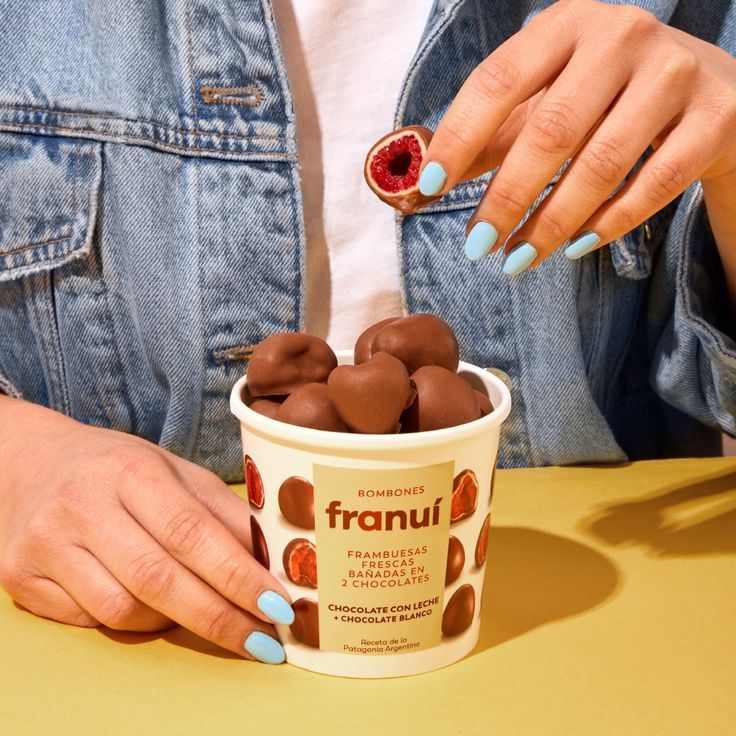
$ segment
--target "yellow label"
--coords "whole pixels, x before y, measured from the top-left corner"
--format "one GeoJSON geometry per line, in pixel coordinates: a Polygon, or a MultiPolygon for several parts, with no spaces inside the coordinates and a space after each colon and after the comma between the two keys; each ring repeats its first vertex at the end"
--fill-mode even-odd
{"type": "Polygon", "coordinates": [[[314,465],[315,510],[320,646],[323,650],[352,654],[380,655],[417,651],[438,645],[440,641],[454,464],[450,462],[437,465],[395,470],[350,469],[319,465],[314,465]]]}

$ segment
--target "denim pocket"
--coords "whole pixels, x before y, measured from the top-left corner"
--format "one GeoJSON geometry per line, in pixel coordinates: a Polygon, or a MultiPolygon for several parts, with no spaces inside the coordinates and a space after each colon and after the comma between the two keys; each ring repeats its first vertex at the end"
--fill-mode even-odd
{"type": "Polygon", "coordinates": [[[98,192],[101,176],[101,143],[87,140],[0,133],[0,282],[51,269],[85,255],[90,251],[97,209],[98,192]]]}
{"type": "Polygon", "coordinates": [[[109,311],[96,257],[92,252],[102,170],[102,144],[96,141],[0,132],[0,391],[71,414],[85,415],[75,410],[75,402],[66,375],[90,351],[89,326],[109,320],[109,311]],[[85,305],[83,315],[69,308],[68,286],[62,295],[59,284],[72,277],[75,302],[85,305]],[[83,278],[82,272],[91,274],[93,278],[83,278]]]}

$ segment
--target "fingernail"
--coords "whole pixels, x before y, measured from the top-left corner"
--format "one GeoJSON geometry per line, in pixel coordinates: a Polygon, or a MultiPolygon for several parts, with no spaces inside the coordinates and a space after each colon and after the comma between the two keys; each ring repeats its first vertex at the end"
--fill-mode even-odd
{"type": "Polygon", "coordinates": [[[489,222],[479,221],[472,228],[465,242],[465,253],[468,259],[474,261],[478,261],[484,258],[492,248],[498,239],[498,232],[489,222]]]}
{"type": "Polygon", "coordinates": [[[581,235],[572,241],[569,246],[565,249],[565,255],[570,259],[577,259],[594,250],[601,240],[601,237],[591,230],[581,235]]]}
{"type": "Polygon", "coordinates": [[[437,194],[444,186],[447,176],[445,171],[439,163],[431,161],[427,164],[423,170],[419,180],[419,189],[420,193],[426,196],[432,196],[437,194]]]}
{"type": "Polygon", "coordinates": [[[271,619],[274,623],[290,625],[295,620],[294,612],[291,606],[282,596],[275,592],[271,591],[265,591],[257,598],[257,606],[259,610],[271,619]]]}
{"type": "Polygon", "coordinates": [[[244,645],[245,650],[261,662],[268,664],[279,664],[285,662],[285,652],[281,644],[274,638],[260,631],[253,631],[246,639],[244,645]]]}
{"type": "Polygon", "coordinates": [[[530,244],[526,242],[522,242],[508,254],[502,268],[504,274],[510,276],[518,274],[524,270],[537,258],[538,254],[537,250],[530,244]]]}

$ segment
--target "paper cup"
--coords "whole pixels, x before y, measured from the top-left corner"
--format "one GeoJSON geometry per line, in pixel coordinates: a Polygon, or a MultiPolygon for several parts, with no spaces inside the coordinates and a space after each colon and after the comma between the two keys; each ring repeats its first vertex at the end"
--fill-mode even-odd
{"type": "MultiPolygon", "coordinates": [[[[473,365],[461,362],[459,372],[490,397],[495,411],[474,422],[435,431],[390,435],[361,435],[308,429],[272,420],[249,409],[240,398],[247,378],[238,381],[231,392],[231,410],[240,421],[255,555],[292,595],[297,620],[290,626],[276,625],[290,664],[321,673],[362,678],[404,676],[441,668],[464,657],[477,643],[493,480],[501,424],[509,414],[512,399],[502,380],[473,365]]],[[[337,353],[340,364],[352,362],[352,350],[337,353]]]]}

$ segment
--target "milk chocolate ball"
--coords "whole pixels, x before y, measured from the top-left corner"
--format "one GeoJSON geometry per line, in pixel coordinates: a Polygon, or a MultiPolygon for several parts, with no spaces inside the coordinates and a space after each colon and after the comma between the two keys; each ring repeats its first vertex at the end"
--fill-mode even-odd
{"type": "Polygon", "coordinates": [[[382,434],[396,432],[401,414],[414,397],[414,391],[404,364],[396,358],[386,353],[379,352],[374,354],[367,362],[357,366],[343,365],[333,370],[328,380],[328,393],[340,417],[352,432],[382,434]]]}
{"type": "Polygon", "coordinates": [[[480,409],[474,391],[469,384],[456,374],[445,368],[437,366],[424,366],[413,373],[411,377],[417,392],[416,398],[402,416],[402,432],[428,431],[456,426],[480,418],[480,409]]]}
{"type": "Polygon", "coordinates": [[[378,352],[386,352],[400,359],[406,366],[410,375],[423,366],[434,365],[443,367],[452,372],[457,370],[459,363],[459,350],[457,341],[449,325],[437,316],[429,314],[414,314],[390,323],[378,332],[371,342],[371,354],[378,352]]]}
{"type": "Polygon", "coordinates": [[[279,421],[303,427],[339,432],[347,432],[348,428],[340,418],[334,405],[328,396],[328,386],[324,383],[309,383],[294,390],[280,407],[275,417],[279,421]]]}
{"type": "Polygon", "coordinates": [[[473,586],[469,584],[464,584],[457,589],[452,596],[446,606],[443,614],[442,625],[442,633],[447,637],[457,636],[467,630],[472,623],[475,610],[475,592],[473,586]]]}
{"type": "Polygon", "coordinates": [[[372,353],[371,346],[375,335],[388,325],[400,319],[400,317],[391,317],[380,321],[370,326],[359,336],[354,349],[354,364],[358,365],[365,362],[371,357],[372,353]]]}
{"type": "Polygon", "coordinates": [[[337,359],[332,350],[325,341],[315,336],[299,333],[277,333],[268,337],[255,348],[248,366],[247,377],[247,386],[253,398],[285,394],[289,394],[299,387],[309,383],[326,382],[331,370],[337,366],[337,359]]]}

